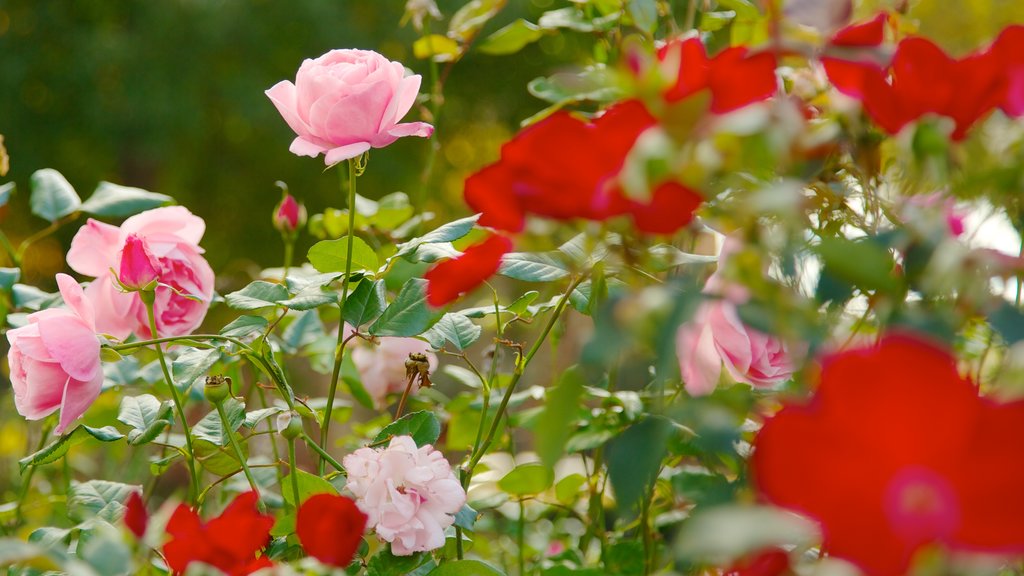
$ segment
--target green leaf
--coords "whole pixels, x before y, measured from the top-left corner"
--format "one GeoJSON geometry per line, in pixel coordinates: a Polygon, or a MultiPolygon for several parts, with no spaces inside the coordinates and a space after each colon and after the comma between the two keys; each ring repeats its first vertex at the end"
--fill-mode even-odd
{"type": "Polygon", "coordinates": [[[172,361],[171,371],[175,386],[181,389],[186,389],[197,379],[206,375],[211,367],[220,359],[220,350],[215,348],[207,349],[193,348],[183,352],[172,361]]]}
{"type": "Polygon", "coordinates": [[[411,436],[418,447],[435,443],[439,437],[441,432],[440,422],[432,412],[422,411],[416,411],[405,415],[382,429],[374,439],[374,443],[383,442],[392,437],[406,435],[411,436]]]}
{"type": "Polygon", "coordinates": [[[501,571],[484,562],[477,560],[457,560],[443,563],[429,573],[428,576],[505,576],[501,571]]]}
{"type": "Polygon", "coordinates": [[[365,280],[360,282],[347,298],[343,307],[342,315],[344,320],[353,327],[359,327],[378,318],[385,308],[386,304],[385,296],[387,291],[384,280],[374,281],[365,280]]]}
{"type": "Polygon", "coordinates": [[[38,466],[55,462],[68,453],[71,447],[91,437],[102,442],[113,442],[121,439],[125,436],[112,426],[107,426],[100,428],[95,428],[84,425],[79,425],[70,432],[63,435],[53,442],[36,452],[20,460],[19,463],[22,474],[30,466],[38,466]]]}
{"type": "MultiPolygon", "coordinates": [[[[230,443],[218,412],[214,409],[192,428],[193,438],[205,440],[217,446],[225,446],[230,443]]],[[[228,398],[223,404],[230,430],[235,433],[246,419],[245,404],[233,398],[228,398]]]]}
{"type": "Polygon", "coordinates": [[[121,402],[117,419],[133,429],[128,433],[127,440],[130,445],[136,445],[145,444],[152,441],[164,430],[173,423],[172,409],[174,405],[169,401],[161,402],[154,396],[146,394],[134,397],[130,396],[124,397],[121,402]]]}
{"type": "Polygon", "coordinates": [[[553,467],[561,457],[573,430],[586,380],[582,370],[576,365],[563,372],[556,385],[548,391],[545,403],[534,430],[535,444],[536,450],[542,461],[547,467],[553,467]]]}
{"type": "MultiPolygon", "coordinates": [[[[196,459],[206,471],[221,477],[232,475],[241,471],[241,463],[236,453],[232,447],[218,445],[203,439],[196,439],[193,444],[196,459]]],[[[244,458],[248,459],[248,442],[240,442],[240,447],[244,458]]],[[[240,436],[235,433],[237,439],[241,440],[240,436]]]]}
{"type": "Polygon", "coordinates": [[[527,463],[517,466],[511,471],[498,481],[498,487],[505,492],[514,496],[524,496],[538,494],[545,491],[553,484],[553,473],[551,469],[540,463],[527,463]]]}
{"type": "Polygon", "coordinates": [[[511,253],[504,255],[498,273],[507,277],[528,282],[547,282],[560,279],[569,275],[569,271],[559,259],[548,253],[511,253]]]}
{"type": "Polygon", "coordinates": [[[666,447],[666,443],[672,430],[671,425],[666,419],[658,417],[649,417],[631,426],[607,444],[606,453],[610,480],[621,512],[625,515],[644,497],[656,478],[666,447]]]}
{"type": "Polygon", "coordinates": [[[452,17],[450,21],[448,35],[464,43],[470,42],[479,32],[506,4],[508,0],[472,0],[460,8],[452,17]]]}
{"type": "Polygon", "coordinates": [[[479,515],[478,512],[467,504],[464,504],[460,510],[454,515],[454,525],[466,530],[472,530],[479,515]]]}
{"type": "Polygon", "coordinates": [[[289,298],[289,293],[285,286],[264,281],[254,281],[239,291],[233,292],[225,296],[225,300],[229,307],[239,310],[248,311],[257,310],[278,305],[278,303],[289,298]]]}
{"type": "Polygon", "coordinates": [[[490,35],[478,45],[478,50],[483,53],[495,55],[504,55],[516,53],[529,44],[538,40],[544,35],[540,27],[523,19],[518,19],[490,35]]]}
{"type": "Polygon", "coordinates": [[[636,27],[644,32],[649,36],[653,35],[657,28],[658,22],[658,8],[655,0],[631,0],[628,4],[629,13],[636,27]]]}
{"type": "Polygon", "coordinates": [[[561,107],[571,103],[590,101],[595,102],[611,102],[619,99],[623,96],[622,89],[617,86],[610,72],[604,66],[594,66],[578,72],[560,72],[548,77],[535,78],[528,83],[528,90],[531,95],[561,107]]]}
{"type": "Polygon", "coordinates": [[[1007,302],[1003,301],[998,309],[988,315],[988,320],[994,329],[1000,334],[1007,345],[1011,346],[1024,339],[1024,315],[1015,307],[1007,302]]]}
{"type": "Polygon", "coordinates": [[[412,573],[427,560],[431,557],[427,554],[419,553],[407,556],[394,556],[391,552],[390,547],[386,547],[371,558],[367,565],[367,576],[406,576],[412,573]]]}
{"type": "Polygon", "coordinates": [[[395,256],[413,260],[413,256],[422,245],[429,244],[451,242],[466,236],[473,228],[479,218],[479,214],[447,223],[435,229],[420,237],[412,239],[399,245],[395,256]]]}
{"type": "Polygon", "coordinates": [[[561,504],[570,505],[576,502],[582,487],[587,483],[587,478],[581,474],[573,473],[559,480],[555,485],[555,490],[556,498],[561,504]]]}
{"type": "Polygon", "coordinates": [[[324,493],[331,494],[337,494],[338,492],[330,482],[316,475],[297,469],[295,476],[289,474],[283,478],[281,489],[283,498],[288,505],[294,505],[294,501],[293,483],[297,483],[298,490],[299,494],[300,504],[306,500],[311,496],[324,493]]]}
{"type": "Polygon", "coordinates": [[[91,480],[86,482],[73,484],[68,499],[68,515],[79,520],[95,517],[111,522],[117,521],[123,516],[125,507],[124,503],[132,492],[141,492],[142,486],[102,480],[91,480]]]}
{"type": "Polygon", "coordinates": [[[19,281],[21,274],[20,268],[10,268],[4,267],[0,269],[0,290],[7,291],[12,290],[13,286],[19,281]]]}
{"type": "Polygon", "coordinates": [[[815,250],[822,258],[826,271],[837,278],[867,290],[880,290],[886,292],[896,292],[900,286],[900,281],[893,274],[895,264],[892,255],[886,247],[870,239],[852,240],[837,238],[824,238],[815,250]]]}
{"type": "Polygon", "coordinates": [[[253,428],[265,419],[283,412],[287,409],[279,406],[270,407],[256,410],[246,413],[242,424],[248,428],[253,428]]]}
{"type": "Polygon", "coordinates": [[[93,193],[80,207],[80,211],[97,216],[106,217],[124,217],[134,215],[150,209],[172,204],[175,200],[170,196],[152,192],[137,188],[118,185],[108,182],[101,182],[93,193]]]}
{"type": "Polygon", "coordinates": [[[304,290],[292,297],[278,302],[279,305],[284,306],[292,310],[299,311],[305,311],[314,309],[324,305],[337,303],[338,297],[336,293],[332,291],[326,291],[319,287],[314,286],[304,290]]]}
{"type": "MultiPolygon", "coordinates": [[[[319,272],[344,272],[346,268],[348,244],[348,236],[334,240],[326,240],[318,242],[311,247],[307,255],[310,262],[319,272]]],[[[380,264],[375,251],[365,241],[358,237],[352,237],[352,251],[351,272],[357,272],[362,271],[375,272],[380,264]]]]}
{"type": "Polygon", "coordinates": [[[756,19],[761,15],[756,5],[749,0],[719,0],[719,4],[723,7],[735,11],[740,18],[751,20],[756,19]]]}
{"type": "MultiPolygon", "coordinates": [[[[38,571],[58,571],[63,567],[54,557],[55,547],[43,547],[17,538],[0,538],[0,568],[15,565],[34,568],[38,571]]],[[[16,575],[24,572],[15,571],[16,575]]]]}
{"type": "Polygon", "coordinates": [[[413,50],[414,56],[418,59],[432,59],[437,62],[450,62],[456,60],[460,55],[462,50],[456,41],[446,36],[438,34],[430,34],[416,40],[413,44],[413,50]]]}
{"type": "Polygon", "coordinates": [[[219,334],[237,338],[241,338],[253,333],[261,332],[267,327],[269,323],[267,319],[261,316],[252,316],[244,315],[237,318],[222,328],[219,334]]]}
{"type": "Polygon", "coordinates": [[[482,329],[465,316],[457,313],[446,313],[427,331],[423,335],[433,348],[438,349],[444,346],[446,341],[451,343],[457,350],[461,351],[473,344],[481,335],[482,329]]]}
{"type": "Polygon", "coordinates": [[[9,182],[0,186],[0,207],[6,206],[10,200],[11,196],[15,192],[16,188],[16,184],[13,182],[9,182]]]}
{"type": "Polygon", "coordinates": [[[433,315],[426,303],[426,280],[419,278],[413,278],[406,282],[395,299],[369,328],[369,334],[377,336],[394,336],[407,337],[420,335],[430,326],[433,315]]]}
{"type": "Polygon", "coordinates": [[[78,210],[81,205],[81,199],[68,181],[57,171],[49,168],[36,171],[31,177],[31,187],[30,204],[32,213],[48,221],[53,222],[78,210]]]}
{"type": "Polygon", "coordinates": [[[636,541],[618,541],[607,547],[604,557],[605,568],[607,573],[623,576],[640,576],[645,573],[643,543],[636,541]]]}

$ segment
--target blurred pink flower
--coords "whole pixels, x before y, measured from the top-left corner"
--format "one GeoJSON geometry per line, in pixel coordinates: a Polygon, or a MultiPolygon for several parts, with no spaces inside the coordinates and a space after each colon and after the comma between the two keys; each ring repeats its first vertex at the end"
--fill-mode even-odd
{"type": "Polygon", "coordinates": [[[357,506],[369,517],[368,524],[382,541],[391,542],[393,555],[405,556],[442,547],[445,542],[444,530],[454,523],[454,516],[466,502],[466,495],[443,454],[428,445],[418,448],[411,436],[396,436],[385,449],[362,448],[344,458],[343,464],[348,474],[346,486],[356,497],[357,506]]]}
{"type": "Polygon", "coordinates": [[[359,373],[362,384],[373,400],[378,409],[385,405],[386,396],[391,393],[402,393],[406,388],[408,381],[406,374],[405,363],[410,354],[425,354],[428,360],[431,374],[436,369],[438,361],[429,344],[415,338],[391,337],[381,337],[378,345],[362,344],[355,347],[352,352],[352,358],[359,373]]]}
{"type": "Polygon", "coordinates": [[[156,289],[155,310],[157,328],[161,336],[176,336],[189,334],[198,327],[204,318],[213,296],[214,273],[202,255],[203,250],[197,245],[205,230],[205,222],[183,207],[173,206],[150,210],[129,218],[119,227],[90,219],[75,235],[67,256],[68,265],[75,271],[95,278],[84,291],[96,312],[96,327],[100,331],[123,339],[133,332],[140,337],[150,337],[146,308],[137,293],[124,293],[113,280],[111,270],[121,270],[124,252],[130,236],[136,237],[150,254],[161,285],[156,289]]]}
{"type": "Polygon", "coordinates": [[[306,59],[299,68],[295,82],[281,81],[265,92],[297,136],[290,146],[290,151],[296,155],[315,157],[323,153],[327,166],[355,157],[372,148],[382,148],[405,136],[430,137],[434,127],[424,122],[399,123],[415,102],[421,83],[420,75],[406,75],[402,63],[394,62],[373,51],[345,49],[331,51],[315,59],[306,59]]]}
{"type": "Polygon", "coordinates": [[[734,380],[757,387],[768,387],[784,382],[790,378],[794,370],[791,352],[781,340],[744,325],[740,319],[737,308],[748,297],[743,287],[728,284],[720,274],[729,255],[738,249],[738,241],[727,239],[719,257],[719,268],[708,280],[704,292],[716,299],[704,300],[692,320],[679,327],[676,337],[676,348],[682,378],[688,392],[694,396],[710,394],[717,386],[723,363],[734,380]]]}
{"type": "Polygon", "coordinates": [[[28,325],[8,331],[7,338],[11,347],[8,358],[16,408],[21,415],[30,420],[39,420],[60,409],[59,423],[54,432],[62,434],[70,423],[82,415],[100,394],[103,378],[100,359],[100,344],[96,334],[93,308],[77,282],[67,274],[57,274],[57,283],[68,309],[47,309],[28,315],[28,325]]]}
{"type": "Polygon", "coordinates": [[[939,192],[917,195],[907,198],[904,207],[904,219],[909,222],[920,221],[922,216],[927,218],[934,214],[939,214],[945,221],[946,226],[950,234],[955,237],[962,235],[965,229],[964,221],[967,215],[964,211],[957,209],[956,199],[939,192]]]}
{"type": "Polygon", "coordinates": [[[158,264],[150,252],[145,241],[134,234],[129,234],[122,249],[120,266],[118,278],[122,285],[132,288],[144,288],[159,278],[158,264]]]}

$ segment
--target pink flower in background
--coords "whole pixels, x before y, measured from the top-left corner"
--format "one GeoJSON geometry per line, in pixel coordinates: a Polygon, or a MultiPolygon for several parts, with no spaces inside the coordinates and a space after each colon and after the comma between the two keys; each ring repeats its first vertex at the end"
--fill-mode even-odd
{"type": "Polygon", "coordinates": [[[955,237],[962,235],[965,229],[964,221],[967,215],[964,211],[957,209],[955,198],[947,196],[940,192],[913,196],[907,198],[903,208],[903,217],[907,223],[918,223],[923,219],[929,219],[937,215],[942,218],[950,234],[955,237]]]}
{"type": "Polygon", "coordinates": [[[295,82],[281,81],[265,92],[297,136],[290,146],[290,151],[296,155],[315,157],[324,153],[327,166],[358,156],[371,148],[382,148],[405,136],[430,137],[434,127],[424,122],[399,123],[415,102],[421,83],[420,75],[406,75],[404,66],[373,51],[347,49],[331,51],[315,59],[306,59],[299,68],[295,82]]]}
{"type": "Polygon", "coordinates": [[[16,408],[21,415],[30,420],[38,420],[60,410],[60,420],[54,432],[62,434],[73,421],[82,415],[100,394],[103,378],[100,357],[100,344],[96,334],[93,307],[76,281],[68,275],[57,274],[57,283],[68,309],[47,309],[28,315],[28,325],[8,331],[7,338],[11,347],[8,358],[16,408]]]}
{"type": "MultiPolygon", "coordinates": [[[[150,210],[129,218],[119,227],[90,219],[75,235],[67,256],[68,265],[75,271],[95,278],[84,291],[96,312],[96,327],[101,332],[123,339],[133,332],[140,337],[150,337],[146,308],[137,293],[125,293],[115,283],[110,270],[124,271],[122,264],[132,269],[133,264],[124,262],[126,249],[130,260],[143,253],[149,253],[148,265],[156,269],[159,282],[154,305],[157,328],[161,336],[176,336],[189,334],[197,328],[204,318],[213,296],[214,273],[202,255],[203,250],[197,245],[205,232],[205,222],[183,207],[173,206],[150,210]]],[[[148,264],[140,264],[135,273],[140,273],[148,264]]]]}
{"type": "Polygon", "coordinates": [[[411,354],[426,354],[432,374],[437,366],[437,358],[427,343],[415,338],[393,337],[381,337],[378,345],[368,344],[355,347],[352,352],[352,358],[359,373],[363,385],[377,407],[384,407],[387,394],[394,393],[402,393],[406,388],[408,382],[405,364],[411,354]]]}
{"type": "Polygon", "coordinates": [[[121,255],[120,268],[118,278],[121,283],[127,287],[141,289],[158,279],[159,273],[159,264],[150,252],[145,241],[134,234],[130,234],[126,239],[121,255]]]}
{"type": "Polygon", "coordinates": [[[428,445],[418,448],[411,436],[396,436],[385,449],[362,448],[344,458],[343,464],[348,473],[346,488],[356,496],[357,505],[369,518],[368,524],[382,541],[391,542],[393,555],[405,556],[442,547],[445,542],[444,530],[454,523],[454,516],[466,502],[466,495],[443,454],[428,445]]]}
{"type": "Polygon", "coordinates": [[[727,238],[719,257],[719,269],[709,278],[704,292],[714,298],[703,302],[692,320],[679,327],[676,338],[676,347],[682,378],[688,392],[693,396],[710,394],[717,386],[723,363],[734,380],[757,387],[768,387],[784,382],[790,378],[794,370],[791,352],[783,341],[742,324],[736,307],[748,297],[742,287],[728,284],[720,275],[727,257],[738,249],[738,242],[727,238]]]}

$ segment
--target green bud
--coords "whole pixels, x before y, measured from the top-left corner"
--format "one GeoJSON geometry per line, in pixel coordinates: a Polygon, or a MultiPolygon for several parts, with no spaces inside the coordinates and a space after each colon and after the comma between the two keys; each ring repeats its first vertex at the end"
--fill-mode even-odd
{"type": "Polygon", "coordinates": [[[216,375],[206,377],[204,389],[204,395],[207,400],[215,405],[219,405],[231,396],[231,379],[228,377],[216,375]]]}
{"type": "Polygon", "coordinates": [[[301,435],[303,431],[303,427],[301,418],[297,413],[289,411],[279,414],[277,418],[277,428],[282,436],[289,440],[293,440],[301,435]]]}

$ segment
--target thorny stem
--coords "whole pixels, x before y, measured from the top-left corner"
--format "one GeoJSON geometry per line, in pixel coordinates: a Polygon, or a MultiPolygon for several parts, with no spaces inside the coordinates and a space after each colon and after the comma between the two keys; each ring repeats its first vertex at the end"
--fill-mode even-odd
{"type": "Polygon", "coordinates": [[[258,485],[255,480],[248,465],[246,456],[238,443],[233,430],[229,423],[229,419],[223,406],[223,402],[216,402],[215,407],[222,423],[224,431],[235,454],[239,461],[242,470],[251,488],[257,495],[258,499],[257,504],[261,512],[266,512],[266,506],[262,499],[261,492],[258,485]]]}
{"type": "MultiPolygon", "coordinates": [[[[36,466],[30,466],[21,486],[16,511],[16,524],[20,526],[24,522],[23,507],[27,499],[31,484],[32,479],[36,470],[36,466]]],[[[43,428],[37,448],[35,452],[43,449],[50,435],[51,428],[48,425],[43,428]]]]}
{"type": "Polygon", "coordinates": [[[394,421],[397,421],[402,415],[409,395],[416,379],[416,374],[414,373],[409,375],[407,385],[401,397],[394,416],[394,421]]]}
{"type": "Polygon", "coordinates": [[[539,336],[525,356],[518,359],[516,368],[499,405],[498,409],[485,438],[479,450],[474,451],[466,468],[466,473],[463,480],[463,485],[468,487],[475,467],[491,446],[512,395],[524,370],[538,351],[553,327],[560,317],[572,293],[583,280],[583,275],[573,280],[557,304],[539,336]]]}
{"type": "MultiPolygon", "coordinates": [[[[321,448],[326,448],[329,436],[329,432],[337,389],[344,357],[345,346],[344,325],[344,306],[347,299],[350,281],[355,221],[355,205],[357,170],[358,159],[348,159],[348,214],[347,249],[344,276],[342,282],[342,294],[339,303],[340,316],[334,362],[321,433],[320,444],[321,448]]],[[[321,458],[318,465],[319,474],[323,475],[326,464],[325,460],[321,458]]]]}
{"type": "Polygon", "coordinates": [[[311,438],[304,433],[301,436],[309,448],[315,452],[324,460],[338,471],[344,473],[345,473],[344,467],[311,438]]]}
{"type": "MultiPolygon", "coordinates": [[[[182,400],[170,374],[160,341],[155,341],[153,344],[157,354],[164,378],[170,390],[175,407],[184,430],[187,452],[187,461],[192,483],[192,499],[193,505],[197,505],[200,491],[199,480],[195,463],[195,455],[191,434],[184,409],[182,400]]],[[[140,296],[146,306],[149,323],[150,331],[155,340],[160,340],[155,319],[153,298],[155,294],[148,292],[140,292],[140,296]]]]}
{"type": "Polygon", "coordinates": [[[300,500],[298,486],[298,481],[296,461],[295,438],[293,437],[287,437],[288,447],[288,460],[290,472],[290,482],[292,491],[293,505],[296,512],[299,508],[300,500]]]}

